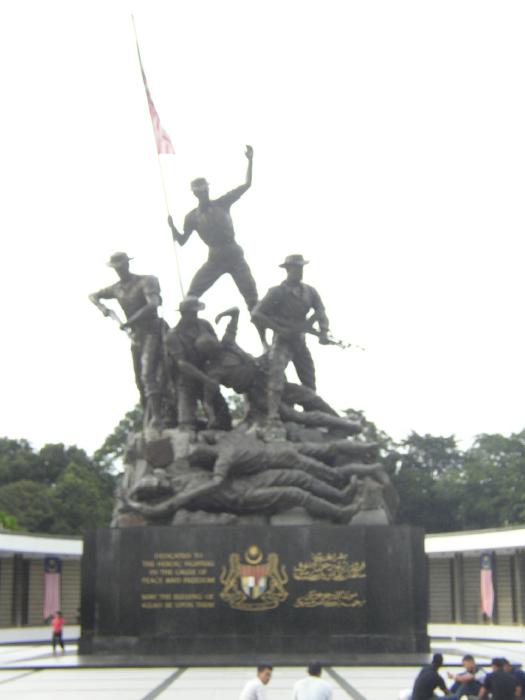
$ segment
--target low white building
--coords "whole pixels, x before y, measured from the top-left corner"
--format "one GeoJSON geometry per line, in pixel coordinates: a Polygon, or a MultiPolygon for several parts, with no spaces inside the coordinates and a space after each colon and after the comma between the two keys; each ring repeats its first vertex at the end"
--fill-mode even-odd
{"type": "Polygon", "coordinates": [[[434,623],[485,624],[481,609],[480,588],[480,556],[486,552],[492,554],[493,569],[494,607],[492,623],[498,625],[525,625],[525,527],[512,527],[494,530],[472,531],[427,535],[425,539],[425,546],[428,562],[429,600],[429,622],[434,623]]]}

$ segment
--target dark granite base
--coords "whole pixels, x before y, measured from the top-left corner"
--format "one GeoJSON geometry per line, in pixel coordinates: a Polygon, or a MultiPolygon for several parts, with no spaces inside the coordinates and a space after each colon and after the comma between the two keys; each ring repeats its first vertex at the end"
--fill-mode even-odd
{"type": "Polygon", "coordinates": [[[182,528],[159,527],[100,530],[85,537],[82,567],[82,631],[79,653],[129,656],[168,657],[171,665],[252,665],[262,658],[278,663],[301,664],[312,655],[327,664],[375,664],[371,656],[427,653],[426,619],[427,603],[426,567],[422,530],[403,526],[344,527],[335,525],[216,527],[192,525],[182,528]]]}

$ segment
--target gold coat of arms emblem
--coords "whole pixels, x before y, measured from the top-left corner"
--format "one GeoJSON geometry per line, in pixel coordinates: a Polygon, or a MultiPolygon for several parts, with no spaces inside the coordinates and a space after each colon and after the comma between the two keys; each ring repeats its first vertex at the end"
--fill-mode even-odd
{"type": "Polygon", "coordinates": [[[289,596],[285,588],[288,578],[284,565],[279,565],[279,559],[277,553],[270,553],[265,563],[263,559],[263,553],[257,545],[252,545],[245,551],[242,561],[239,553],[232,553],[229,557],[229,567],[223,567],[219,578],[223,588],[220,594],[221,599],[235,609],[247,611],[263,611],[275,608],[289,596]]]}

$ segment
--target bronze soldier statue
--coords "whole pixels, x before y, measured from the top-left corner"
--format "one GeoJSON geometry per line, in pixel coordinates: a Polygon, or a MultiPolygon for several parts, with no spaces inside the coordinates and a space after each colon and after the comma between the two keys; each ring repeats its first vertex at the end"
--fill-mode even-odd
{"type": "MultiPolygon", "coordinates": [[[[216,323],[223,318],[230,318],[227,327],[220,341],[210,335],[202,336],[196,341],[199,352],[206,360],[203,369],[208,376],[225,386],[233,389],[240,394],[244,394],[247,401],[248,412],[244,420],[248,423],[265,424],[267,417],[267,401],[269,368],[268,354],[256,358],[242,349],[236,341],[239,313],[237,306],[220,313],[215,319],[216,323]]],[[[279,409],[281,419],[309,426],[333,428],[346,434],[354,434],[361,431],[360,424],[341,417],[319,396],[311,388],[286,381],[279,409]],[[294,410],[295,403],[303,407],[303,411],[294,410]]],[[[205,400],[208,404],[213,396],[213,387],[205,387],[205,400]]]]}
{"type": "Polygon", "coordinates": [[[230,208],[251,186],[252,176],[253,150],[251,146],[246,146],[246,153],[248,168],[245,183],[215,200],[210,199],[208,182],[203,178],[198,178],[192,181],[191,188],[199,203],[197,207],[186,215],[182,235],[176,228],[170,215],[168,221],[174,240],[182,246],[186,243],[193,231],[197,232],[200,237],[209,248],[208,260],[204,264],[195,274],[188,290],[188,296],[200,297],[224,274],[230,274],[244,299],[249,310],[255,306],[258,298],[256,284],[249,267],[244,257],[243,249],[237,244],[232,220],[230,214],[230,208]]]}
{"type": "MultiPolygon", "coordinates": [[[[377,453],[378,444],[345,440],[334,440],[326,443],[312,442],[293,443],[287,442],[274,442],[267,444],[251,435],[238,431],[207,430],[199,432],[196,442],[185,444],[182,457],[175,453],[171,472],[176,474],[202,468],[212,472],[212,479],[206,481],[202,491],[207,492],[223,482],[229,483],[238,479],[274,471],[288,470],[301,472],[302,488],[308,490],[309,477],[321,481],[325,484],[324,495],[331,500],[349,499],[357,489],[355,477],[387,478],[383,468],[378,464],[351,463],[335,466],[335,462],[342,458],[371,457],[377,453]]],[[[166,484],[156,483],[159,478],[148,474],[131,489],[129,496],[147,497],[152,493],[159,495],[166,491],[166,484]]],[[[316,494],[323,495],[319,486],[316,494]]],[[[192,489],[192,498],[196,495],[192,489]]]]}
{"type": "Polygon", "coordinates": [[[90,295],[89,298],[105,316],[110,316],[120,322],[114,311],[102,304],[100,300],[116,299],[125,313],[126,321],[120,324],[120,328],[128,332],[131,338],[131,349],[136,382],[140,395],[141,403],[145,413],[145,424],[158,429],[162,428],[161,407],[161,394],[157,376],[162,355],[162,341],[163,323],[158,314],[158,308],[162,302],[158,279],[150,275],[139,275],[131,273],[129,263],[132,259],[124,252],[116,252],[110,258],[108,265],[113,268],[119,277],[119,281],[90,295]]]}
{"type": "Polygon", "coordinates": [[[257,327],[270,328],[274,333],[273,342],[270,351],[270,361],[268,391],[268,423],[279,423],[279,407],[286,381],[285,372],[288,363],[292,361],[302,384],[314,391],[316,387],[314,363],[305,341],[305,332],[313,331],[313,321],[317,322],[319,329],[317,333],[320,344],[330,344],[329,333],[329,322],[320,296],[315,288],[302,282],[304,266],[308,263],[301,254],[288,255],[280,267],[286,268],[287,278],[279,285],[270,289],[262,300],[257,304],[252,313],[252,318],[257,327]],[[311,310],[315,311],[313,316],[307,317],[311,310]]]}
{"type": "Polygon", "coordinates": [[[338,522],[348,522],[361,509],[358,500],[348,505],[344,504],[345,498],[342,492],[311,476],[299,471],[288,469],[273,469],[246,477],[241,477],[225,482],[215,482],[208,471],[197,468],[179,475],[172,480],[175,488],[175,496],[154,505],[126,499],[126,506],[148,518],[167,518],[182,508],[215,512],[227,511],[238,514],[265,513],[272,514],[301,505],[312,517],[325,518],[338,522]]]}
{"type": "Polygon", "coordinates": [[[187,296],[179,305],[181,318],[178,324],[166,334],[165,343],[169,362],[172,366],[175,383],[177,410],[177,422],[180,428],[192,430],[196,427],[197,418],[196,414],[198,401],[203,399],[206,385],[213,389],[213,399],[211,403],[214,415],[208,417],[212,427],[228,429],[232,426],[228,408],[220,392],[218,383],[202,371],[203,363],[198,351],[197,343],[200,338],[207,336],[216,339],[215,331],[209,322],[198,317],[198,312],[206,307],[197,297],[187,296]]]}

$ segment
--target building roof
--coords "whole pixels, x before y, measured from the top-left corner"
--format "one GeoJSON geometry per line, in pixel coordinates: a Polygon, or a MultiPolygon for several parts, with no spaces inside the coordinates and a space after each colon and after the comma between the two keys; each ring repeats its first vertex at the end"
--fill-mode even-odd
{"type": "MultiPolygon", "coordinates": [[[[453,553],[466,552],[474,554],[488,550],[511,551],[518,549],[525,549],[525,527],[511,527],[498,529],[434,534],[425,535],[425,551],[428,556],[446,556],[453,553]]],[[[81,558],[83,549],[83,541],[81,537],[56,536],[44,534],[21,534],[2,531],[0,535],[0,557],[15,554],[23,554],[36,557],[51,556],[81,558]]]]}
{"type": "Polygon", "coordinates": [[[8,533],[4,531],[0,533],[0,557],[8,555],[17,554],[33,555],[37,557],[50,556],[57,556],[65,558],[70,557],[77,558],[81,557],[83,548],[83,542],[81,537],[75,537],[29,534],[8,533]]]}
{"type": "Polygon", "coordinates": [[[525,527],[511,527],[498,529],[433,534],[425,536],[425,552],[429,555],[435,555],[459,552],[466,552],[475,553],[490,550],[514,550],[518,548],[525,549],[525,527]]]}

